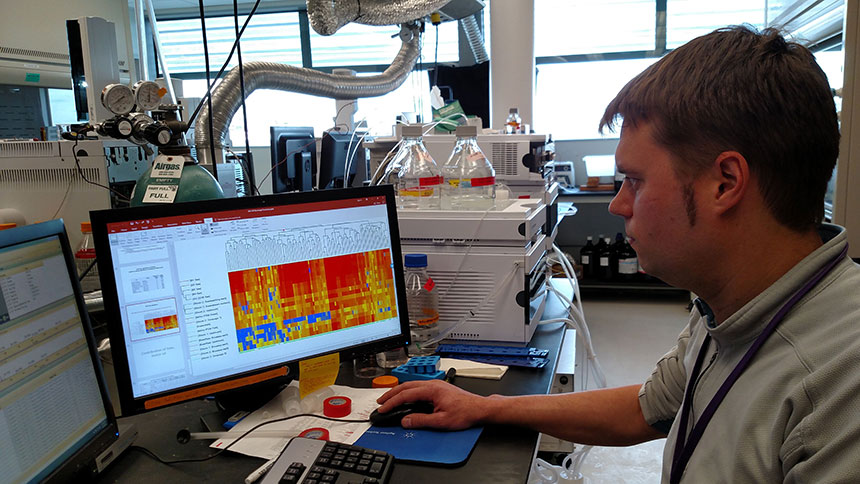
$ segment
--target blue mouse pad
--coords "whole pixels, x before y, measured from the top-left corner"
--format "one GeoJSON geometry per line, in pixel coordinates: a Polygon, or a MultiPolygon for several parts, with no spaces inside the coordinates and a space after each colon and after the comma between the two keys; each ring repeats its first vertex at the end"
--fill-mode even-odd
{"type": "Polygon", "coordinates": [[[475,445],[484,427],[477,427],[460,431],[444,431],[405,429],[399,426],[389,427],[381,427],[371,426],[354,444],[359,446],[384,451],[393,455],[397,460],[423,463],[447,465],[457,465],[466,461],[475,445]]]}

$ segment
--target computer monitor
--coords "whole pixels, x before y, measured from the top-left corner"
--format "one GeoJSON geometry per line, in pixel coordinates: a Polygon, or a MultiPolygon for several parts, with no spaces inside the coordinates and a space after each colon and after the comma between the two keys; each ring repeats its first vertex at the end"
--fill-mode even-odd
{"type": "Polygon", "coordinates": [[[105,309],[116,322],[109,329],[119,396],[123,414],[139,412],[294,374],[287,364],[339,351],[344,358],[408,344],[409,331],[394,194],[391,185],[158,205],[91,212],[105,309]]]}
{"type": "Polygon", "coordinates": [[[361,136],[351,133],[327,132],[322,135],[321,146],[318,189],[339,188],[350,186],[361,186],[361,182],[368,179],[366,156],[361,136]],[[349,165],[349,175],[346,180],[344,174],[347,164],[349,165]]]}
{"type": "Polygon", "coordinates": [[[117,439],[117,427],[77,278],[72,254],[62,221],[56,220],[0,232],[0,471],[0,482],[83,482],[95,466],[97,457],[117,439]]]}
{"type": "Polygon", "coordinates": [[[281,127],[271,126],[270,133],[271,164],[273,168],[272,179],[272,185],[273,193],[281,193],[295,191],[310,191],[314,189],[317,170],[316,143],[313,127],[281,127]]]}

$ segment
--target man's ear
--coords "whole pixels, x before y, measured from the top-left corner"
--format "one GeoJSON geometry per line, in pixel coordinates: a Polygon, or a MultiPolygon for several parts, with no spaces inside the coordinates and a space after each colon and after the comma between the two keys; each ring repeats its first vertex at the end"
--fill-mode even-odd
{"type": "Polygon", "coordinates": [[[744,156],[735,151],[727,151],[719,154],[714,161],[710,171],[711,175],[710,185],[712,189],[710,194],[712,206],[719,213],[725,213],[739,204],[747,194],[748,190],[753,187],[748,164],[744,156]]]}

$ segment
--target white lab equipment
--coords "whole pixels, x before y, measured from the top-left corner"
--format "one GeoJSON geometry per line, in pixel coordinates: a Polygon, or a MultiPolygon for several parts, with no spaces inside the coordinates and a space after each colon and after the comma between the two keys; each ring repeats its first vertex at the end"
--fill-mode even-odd
{"type": "Polygon", "coordinates": [[[539,199],[497,201],[495,208],[484,211],[426,210],[397,210],[403,253],[425,253],[433,262],[428,272],[437,286],[440,337],[456,340],[525,343],[530,340],[542,315],[546,300],[547,265],[546,260],[546,238],[543,232],[546,221],[546,205],[539,199]]]}

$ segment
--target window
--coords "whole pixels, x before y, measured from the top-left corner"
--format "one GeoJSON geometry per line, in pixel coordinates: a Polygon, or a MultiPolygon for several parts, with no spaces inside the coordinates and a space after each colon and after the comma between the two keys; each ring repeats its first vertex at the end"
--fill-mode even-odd
{"type": "Polygon", "coordinates": [[[542,133],[551,133],[556,140],[618,137],[617,133],[598,134],[598,125],[606,106],[629,80],[670,50],[696,37],[720,27],[745,23],[760,28],[764,25],[766,0],[725,0],[717,3],[698,0],[610,0],[601,2],[594,0],[535,0],[535,53],[537,69],[534,103],[534,129],[542,133]]]}
{"type": "Polygon", "coordinates": [[[583,0],[535,0],[535,57],[653,50],[655,46],[656,15],[655,2],[651,0],[613,0],[605,1],[583,0]]]}
{"type": "MultiPolygon", "coordinates": [[[[335,100],[292,92],[265,90],[258,90],[250,94],[246,100],[249,126],[248,130],[250,146],[270,146],[270,126],[313,126],[318,137],[322,131],[332,127],[333,123],[335,100]]],[[[241,108],[235,114],[227,132],[233,146],[244,146],[244,126],[241,108]]],[[[206,91],[206,84],[205,80],[187,80],[182,83],[187,96],[202,97],[206,91]]]]}
{"type": "MultiPolygon", "coordinates": [[[[844,59],[844,50],[840,47],[839,50],[821,51],[815,53],[816,60],[827,76],[831,88],[836,89],[841,89],[844,83],[844,75],[843,71],[844,59]]],[[[834,199],[838,165],[834,169],[832,176],[828,184],[825,196],[825,211],[828,218],[832,217],[832,208],[834,199]]],[[[841,112],[842,106],[842,97],[837,95],[834,99],[836,106],[837,112],[841,112]]]]}
{"type": "MultiPolygon", "coordinates": [[[[534,129],[540,133],[551,133],[555,140],[599,138],[598,125],[607,105],[630,79],[657,60],[657,58],[609,61],[579,62],[539,65],[536,81],[536,94],[534,100],[534,129]]],[[[603,137],[617,138],[619,134],[604,131],[603,137]]]]}
{"type": "Polygon", "coordinates": [[[749,24],[759,29],[764,27],[766,0],[722,0],[718,2],[705,2],[693,0],[667,0],[666,30],[667,48],[676,48],[694,38],[708,33],[718,28],[740,24],[749,24]]]}
{"type": "MultiPolygon", "coordinates": [[[[336,67],[347,67],[359,70],[358,76],[374,75],[386,69],[401,48],[398,26],[374,26],[348,24],[331,36],[321,36],[309,29],[308,43],[312,49],[304,55],[314,67],[326,71],[336,67]]],[[[253,146],[269,146],[269,126],[313,126],[317,135],[334,126],[335,100],[298,93],[257,89],[247,99],[249,144],[253,146]]],[[[428,24],[421,38],[421,57],[415,69],[398,89],[382,96],[357,100],[356,124],[361,120],[373,135],[390,136],[397,114],[415,113],[425,120],[430,119],[429,84],[426,71],[418,69],[430,67],[436,57],[436,27],[428,24]]],[[[308,21],[296,12],[255,14],[242,37],[242,61],[263,60],[303,66],[301,23],[308,21]]],[[[184,79],[184,94],[189,97],[201,97],[206,93],[205,68],[199,19],[158,21],[166,60],[172,74],[184,79]]],[[[206,20],[211,72],[213,76],[224,62],[235,39],[234,17],[213,17],[206,20]]],[[[439,26],[438,62],[456,62],[459,58],[457,22],[445,22],[439,26]]],[[[228,131],[233,145],[244,145],[243,117],[240,110],[234,115],[228,131]]],[[[235,54],[230,67],[238,65],[235,54]]],[[[239,17],[240,27],[246,17],[239,17]]]]}
{"type": "MultiPolygon", "coordinates": [[[[399,26],[373,26],[351,23],[346,25],[331,36],[322,36],[311,30],[310,37],[312,63],[314,67],[381,65],[388,66],[402,47],[398,35],[400,30],[399,26]]],[[[438,62],[455,62],[459,60],[457,22],[445,22],[438,27],[439,35],[438,62]]],[[[423,61],[429,63],[434,61],[436,36],[436,27],[427,24],[423,35],[422,50],[423,61]]]]}
{"type": "MultiPolygon", "coordinates": [[[[302,66],[302,59],[299,20],[297,12],[269,14],[255,14],[242,36],[242,62],[259,61],[270,61],[302,66]]],[[[158,22],[166,62],[171,74],[194,73],[205,73],[205,64],[200,19],[196,18],[183,20],[167,20],[158,22]]],[[[210,67],[213,76],[225,61],[235,40],[235,28],[233,16],[206,18],[207,43],[209,51],[210,67]]],[[[235,53],[227,69],[239,65],[235,53]]],[[[239,16],[240,29],[247,16],[239,16]]]]}
{"type": "MultiPolygon", "coordinates": [[[[246,98],[249,125],[248,130],[250,146],[270,146],[269,126],[312,126],[317,137],[325,131],[334,128],[334,119],[336,112],[334,99],[292,92],[268,90],[257,90],[246,98]]],[[[396,115],[406,112],[420,114],[424,120],[430,119],[429,88],[426,72],[413,72],[399,88],[383,96],[357,99],[357,111],[354,117],[355,123],[364,122],[373,136],[391,136],[396,115]]],[[[233,117],[228,132],[232,146],[244,146],[244,127],[241,107],[233,117]]],[[[190,97],[202,97],[206,91],[206,84],[205,80],[185,80],[183,84],[186,95],[190,97]]]]}
{"type": "Polygon", "coordinates": [[[78,122],[73,90],[69,89],[60,89],[48,88],[47,91],[51,117],[51,122],[53,125],[66,124],[73,124],[78,122]]]}

